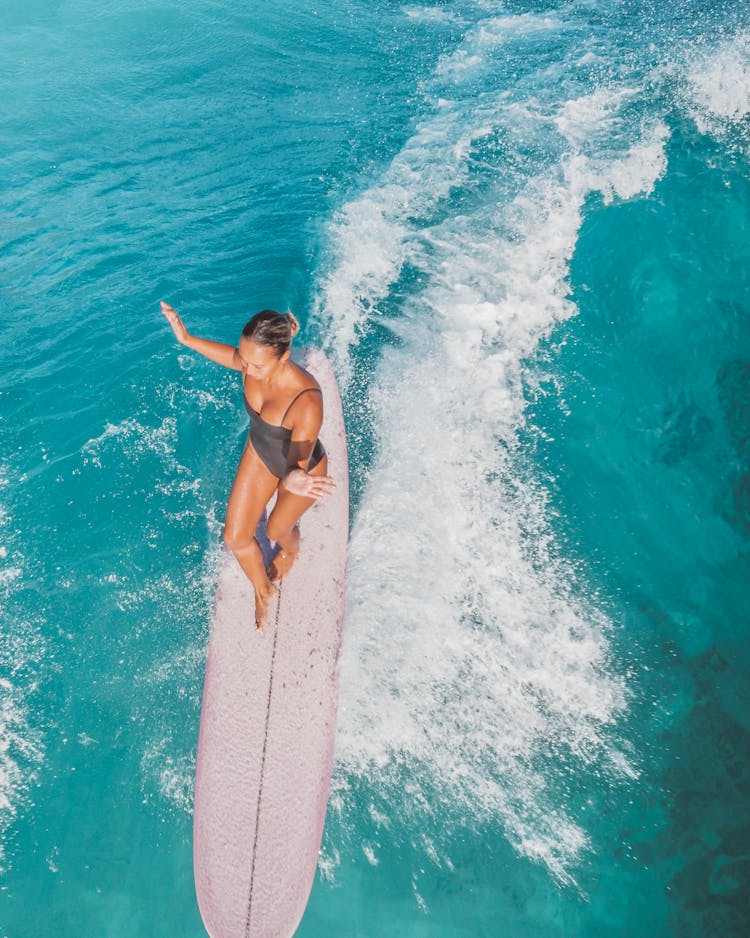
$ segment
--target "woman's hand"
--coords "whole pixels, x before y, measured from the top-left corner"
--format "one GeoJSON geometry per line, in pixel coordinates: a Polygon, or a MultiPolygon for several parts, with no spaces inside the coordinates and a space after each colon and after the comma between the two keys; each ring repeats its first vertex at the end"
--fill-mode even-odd
{"type": "Polygon", "coordinates": [[[329,476],[314,476],[299,468],[288,471],[283,480],[284,487],[293,494],[315,499],[320,499],[329,495],[335,490],[335,484],[333,478],[329,476]]]}
{"type": "Polygon", "coordinates": [[[169,322],[178,341],[182,344],[187,344],[189,334],[180,317],[173,308],[163,301],[160,302],[162,312],[169,322]]]}

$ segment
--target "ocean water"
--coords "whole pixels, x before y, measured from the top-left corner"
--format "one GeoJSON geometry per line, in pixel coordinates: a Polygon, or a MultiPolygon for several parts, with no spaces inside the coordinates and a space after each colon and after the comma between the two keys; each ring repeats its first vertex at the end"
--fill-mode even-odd
{"type": "Polygon", "coordinates": [[[750,933],[750,581],[750,3],[642,0],[558,2],[337,0],[248,4],[225,0],[8,0],[0,11],[0,225],[0,937],[202,936],[192,879],[192,791],[205,651],[224,508],[247,427],[236,376],[176,346],[157,302],[170,300],[196,334],[233,342],[249,315],[261,307],[292,308],[303,323],[302,341],[324,347],[335,363],[346,411],[351,457],[352,528],[334,776],[317,878],[299,936],[743,936],[750,933]]]}

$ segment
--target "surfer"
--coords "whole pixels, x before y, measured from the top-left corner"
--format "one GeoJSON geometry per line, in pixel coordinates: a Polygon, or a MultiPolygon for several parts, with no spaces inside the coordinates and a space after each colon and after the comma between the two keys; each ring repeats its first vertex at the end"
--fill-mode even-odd
{"type": "Polygon", "coordinates": [[[293,314],[264,310],[252,317],[244,327],[237,346],[199,338],[190,334],[175,310],[162,300],[161,308],[180,343],[225,367],[242,372],[245,405],[250,418],[250,429],[228,501],[223,537],[255,589],[255,626],[261,630],[266,622],[268,604],[282,579],[289,573],[299,551],[299,519],[310,506],[333,491],[334,481],[327,474],[327,457],[318,437],[323,417],[322,391],[314,377],[290,359],[290,345],[300,326],[293,314]],[[275,491],[278,498],[267,522],[267,535],[279,548],[273,560],[266,568],[255,532],[266,505],[275,491]]]}

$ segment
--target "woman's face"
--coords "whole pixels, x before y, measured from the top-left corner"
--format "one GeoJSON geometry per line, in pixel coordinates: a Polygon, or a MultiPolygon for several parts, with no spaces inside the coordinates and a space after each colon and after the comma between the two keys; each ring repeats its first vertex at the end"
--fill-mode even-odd
{"type": "Polygon", "coordinates": [[[239,357],[241,362],[243,374],[256,380],[269,380],[280,366],[289,356],[289,351],[285,352],[281,357],[277,357],[275,350],[271,346],[261,345],[250,339],[241,336],[238,348],[239,357]]]}

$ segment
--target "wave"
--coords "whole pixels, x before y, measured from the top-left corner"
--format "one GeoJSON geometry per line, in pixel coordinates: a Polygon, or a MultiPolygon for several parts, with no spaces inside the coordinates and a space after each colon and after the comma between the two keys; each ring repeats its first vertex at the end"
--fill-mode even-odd
{"type": "MultiPolygon", "coordinates": [[[[541,97],[532,79],[518,82],[512,93],[479,87],[462,100],[447,99],[445,58],[431,87],[433,109],[373,187],[346,204],[331,222],[316,311],[347,386],[346,407],[367,411],[377,446],[351,536],[347,613],[341,662],[341,707],[336,752],[335,803],[345,814],[346,792],[356,778],[368,778],[382,817],[398,814],[405,827],[439,843],[446,818],[501,821],[509,842],[565,883],[590,842],[582,823],[567,805],[571,778],[630,775],[637,771],[619,748],[613,728],[627,706],[627,687],[610,662],[609,621],[555,545],[545,490],[518,443],[525,416],[526,361],[557,323],[575,314],[567,278],[586,199],[596,192],[606,201],[649,192],[666,168],[666,126],[634,116],[638,87],[613,86],[574,96],[541,97]],[[357,362],[372,328],[390,335],[365,381],[357,362]]],[[[483,58],[487,36],[508,25],[489,20],[472,31],[452,59],[483,58]]],[[[575,45],[568,57],[580,61],[582,51],[575,45]]]]}

